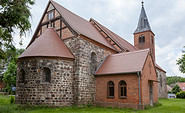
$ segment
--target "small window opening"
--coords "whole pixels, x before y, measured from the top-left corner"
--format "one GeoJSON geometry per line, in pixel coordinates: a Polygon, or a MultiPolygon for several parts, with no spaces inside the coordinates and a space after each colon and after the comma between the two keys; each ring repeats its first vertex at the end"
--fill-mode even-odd
{"type": "Polygon", "coordinates": [[[48,20],[50,20],[54,18],[54,11],[50,11],[49,13],[48,11],[48,20]]]}
{"type": "Polygon", "coordinates": [[[145,38],[142,34],[139,38],[139,43],[144,43],[145,42],[145,38]]]}
{"type": "Polygon", "coordinates": [[[22,68],[19,73],[19,83],[25,83],[25,72],[22,68]]]}
{"type": "Polygon", "coordinates": [[[160,85],[162,88],[162,76],[160,76],[160,85]]]}
{"type": "Polygon", "coordinates": [[[151,41],[153,45],[153,36],[151,36],[151,41]]]}
{"type": "Polygon", "coordinates": [[[93,52],[91,55],[91,64],[90,62],[91,70],[91,74],[95,74],[95,73],[97,66],[97,57],[95,53],[93,52]]]}
{"type": "Polygon", "coordinates": [[[50,82],[51,78],[51,72],[49,68],[44,68],[44,82],[50,82]]]}

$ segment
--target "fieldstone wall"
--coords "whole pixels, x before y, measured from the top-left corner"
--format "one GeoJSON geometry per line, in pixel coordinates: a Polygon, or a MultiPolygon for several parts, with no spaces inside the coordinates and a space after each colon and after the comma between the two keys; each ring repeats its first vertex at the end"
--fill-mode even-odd
{"type": "Polygon", "coordinates": [[[91,54],[94,52],[96,54],[97,58],[97,67],[101,62],[104,58],[105,58],[106,54],[111,54],[111,52],[107,51],[100,47],[86,40],[82,37],[77,37],[73,38],[65,39],[64,42],[71,51],[75,57],[74,66],[74,104],[78,105],[85,104],[93,104],[95,100],[95,80],[94,75],[92,75],[90,70],[91,70],[90,64],[91,62],[91,54]]]}
{"type": "Polygon", "coordinates": [[[158,77],[158,82],[159,80],[158,87],[158,97],[161,98],[167,98],[167,88],[166,77],[166,73],[156,68],[157,73],[158,77]]]}
{"type": "Polygon", "coordinates": [[[69,106],[73,104],[73,61],[58,60],[48,59],[42,59],[34,58],[32,59],[24,59],[17,63],[17,72],[18,72],[16,80],[17,84],[16,89],[16,98],[15,96],[16,103],[40,105],[55,106],[69,106]],[[43,68],[47,68],[46,67],[50,69],[51,73],[51,78],[50,82],[44,82],[43,77],[44,71],[43,73],[43,68]],[[19,73],[22,68],[25,72],[25,76],[24,83],[20,83],[20,77],[19,73]]]}

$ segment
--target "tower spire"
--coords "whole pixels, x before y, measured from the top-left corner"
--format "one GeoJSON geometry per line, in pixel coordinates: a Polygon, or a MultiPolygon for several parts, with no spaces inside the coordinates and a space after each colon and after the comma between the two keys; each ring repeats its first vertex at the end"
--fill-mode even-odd
{"type": "Polygon", "coordinates": [[[144,6],[144,1],[141,2],[142,6],[143,8],[144,6]]]}
{"type": "Polygon", "coordinates": [[[144,6],[144,2],[143,1],[141,2],[142,6],[141,11],[138,23],[138,25],[134,33],[137,33],[147,31],[151,31],[150,25],[145,11],[144,6]]]}

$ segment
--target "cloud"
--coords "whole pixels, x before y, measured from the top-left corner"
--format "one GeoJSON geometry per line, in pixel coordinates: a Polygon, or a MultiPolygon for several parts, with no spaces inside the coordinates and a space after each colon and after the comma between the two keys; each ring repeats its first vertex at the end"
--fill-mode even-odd
{"type": "Polygon", "coordinates": [[[179,71],[178,66],[177,64],[176,66],[177,61],[176,60],[180,58],[182,55],[182,50],[181,52],[184,43],[181,43],[184,41],[184,37],[179,37],[175,40],[172,40],[170,44],[169,42],[168,45],[161,48],[157,45],[156,46],[156,57],[157,61],[161,67],[162,67],[167,71],[167,75],[170,76],[185,76],[179,71]]]}

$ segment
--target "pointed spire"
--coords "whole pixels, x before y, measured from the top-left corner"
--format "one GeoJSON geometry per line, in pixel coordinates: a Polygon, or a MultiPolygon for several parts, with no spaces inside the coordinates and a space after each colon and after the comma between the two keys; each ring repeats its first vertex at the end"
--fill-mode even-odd
{"type": "Polygon", "coordinates": [[[142,0],[141,4],[142,2],[142,6],[140,15],[137,28],[136,29],[134,33],[137,33],[147,31],[151,31],[150,25],[149,24],[148,19],[146,15],[146,13],[144,7],[144,3],[142,0]]]}

